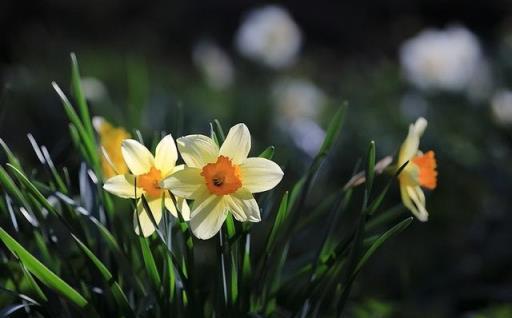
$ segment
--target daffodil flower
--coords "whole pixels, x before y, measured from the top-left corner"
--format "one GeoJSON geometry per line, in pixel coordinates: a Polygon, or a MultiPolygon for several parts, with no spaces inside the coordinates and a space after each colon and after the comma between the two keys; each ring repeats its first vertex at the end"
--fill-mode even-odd
{"type": "Polygon", "coordinates": [[[437,164],[433,150],[423,153],[417,149],[419,149],[420,138],[427,126],[427,121],[423,118],[419,118],[415,124],[411,124],[408,135],[400,149],[398,160],[398,166],[403,166],[408,160],[409,162],[399,176],[400,187],[401,195],[404,206],[408,208],[419,220],[424,222],[428,220],[428,213],[426,209],[425,196],[422,187],[431,190],[435,189],[437,185],[437,164]]]}
{"type": "MultiPolygon", "coordinates": [[[[122,142],[121,151],[125,162],[131,173],[118,175],[108,179],[104,185],[105,190],[122,198],[138,199],[136,213],[134,213],[134,219],[135,233],[140,234],[139,221],[142,228],[142,234],[146,237],[152,234],[155,229],[148,213],[144,207],[141,197],[143,194],[147,201],[152,214],[157,224],[159,223],[162,217],[163,206],[177,218],[178,212],[173,200],[167,190],[160,188],[160,182],[165,178],[171,176],[178,171],[182,170],[185,166],[181,165],[176,166],[178,155],[175,143],[171,135],[166,135],[157,146],[155,156],[142,144],[132,139],[127,139],[122,142]]],[[[176,202],[179,210],[185,220],[189,220],[190,212],[187,202],[183,198],[177,197],[176,202]]]]}
{"type": "Polygon", "coordinates": [[[102,117],[93,117],[93,123],[94,127],[99,136],[100,145],[103,149],[101,157],[101,166],[104,178],[109,178],[119,174],[124,174],[128,172],[128,168],[123,159],[121,151],[121,144],[123,140],[130,138],[130,134],[124,129],[120,127],[115,127],[102,117]]]}
{"type": "Polygon", "coordinates": [[[177,196],[194,200],[191,212],[190,226],[195,236],[201,239],[209,239],[219,231],[229,212],[239,221],[260,222],[261,220],[259,207],[252,194],[269,190],[275,187],[281,180],[283,176],[283,172],[277,164],[267,159],[261,158],[248,158],[251,145],[251,138],[248,128],[243,124],[238,124],[231,128],[224,142],[220,148],[211,138],[203,135],[190,135],[177,139],[178,148],[187,166],[164,180],[163,187],[169,189],[177,196]]]}

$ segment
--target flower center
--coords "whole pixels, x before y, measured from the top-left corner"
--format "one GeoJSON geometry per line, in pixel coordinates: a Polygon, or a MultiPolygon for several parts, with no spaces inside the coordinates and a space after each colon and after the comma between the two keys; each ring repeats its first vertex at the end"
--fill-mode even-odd
{"type": "Polygon", "coordinates": [[[160,197],[163,191],[160,186],[160,182],[162,178],[160,170],[159,170],[154,167],[152,167],[148,173],[141,175],[137,176],[137,185],[145,190],[147,196],[153,198],[160,197]]]}
{"type": "Polygon", "coordinates": [[[219,156],[216,162],[208,164],[203,167],[201,174],[204,178],[208,189],[211,194],[220,195],[227,195],[235,192],[242,186],[242,182],[240,168],[238,165],[234,165],[230,159],[224,156],[219,156]]]}
{"type": "Polygon", "coordinates": [[[423,155],[414,157],[411,161],[419,170],[418,179],[419,184],[424,187],[432,190],[436,188],[437,184],[437,165],[434,152],[433,151],[429,151],[423,155]]]}

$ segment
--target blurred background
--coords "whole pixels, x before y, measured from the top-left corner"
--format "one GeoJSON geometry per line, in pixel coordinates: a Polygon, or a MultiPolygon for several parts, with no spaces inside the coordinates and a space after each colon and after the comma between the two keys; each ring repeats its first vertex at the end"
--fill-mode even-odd
{"type": "MultiPolygon", "coordinates": [[[[417,0],[371,1],[290,1],[277,4],[260,1],[67,1],[63,0],[17,1],[0,1],[0,135],[28,166],[36,167],[37,159],[26,136],[29,132],[48,148],[57,165],[78,169],[79,157],[72,149],[65,113],[50,83],[55,81],[68,92],[70,77],[69,52],[77,53],[84,88],[93,113],[129,130],[140,129],[145,138],[152,138],[156,132],[167,130],[177,136],[193,132],[209,133],[209,122],[217,117],[227,128],[238,122],[247,123],[253,135],[253,155],[272,145],[277,146],[275,160],[287,169],[283,189],[289,187],[305,169],[320,146],[327,123],[337,107],[347,100],[349,107],[341,140],[321,177],[327,188],[313,191],[310,205],[322,202],[322,193],[339,188],[348,180],[357,160],[365,155],[369,140],[375,140],[379,157],[395,154],[407,133],[408,125],[421,115],[430,122],[420,148],[435,151],[439,169],[438,188],[426,197],[431,219],[426,223],[415,222],[406,232],[386,244],[361,275],[353,291],[351,315],[355,317],[512,317],[512,215],[511,211],[512,171],[512,4],[508,1],[417,0]]],[[[305,237],[317,237],[322,230],[321,219],[315,228],[307,230],[305,237]]],[[[393,187],[388,207],[400,201],[398,186],[393,187]]]]}

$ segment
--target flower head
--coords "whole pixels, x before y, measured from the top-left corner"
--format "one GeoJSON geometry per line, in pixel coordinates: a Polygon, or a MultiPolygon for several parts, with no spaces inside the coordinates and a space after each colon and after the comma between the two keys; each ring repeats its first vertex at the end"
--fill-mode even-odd
{"type": "Polygon", "coordinates": [[[411,124],[408,135],[400,149],[398,160],[398,166],[403,166],[408,160],[409,162],[399,176],[400,188],[402,200],[404,205],[421,221],[427,221],[428,217],[428,213],[425,206],[425,196],[422,187],[431,190],[435,189],[437,185],[437,165],[434,152],[430,151],[423,153],[418,150],[420,139],[427,125],[427,121],[423,118],[419,118],[415,124],[411,124]]]}
{"type": "Polygon", "coordinates": [[[282,180],[283,172],[277,164],[267,159],[261,158],[247,158],[252,144],[248,128],[243,124],[238,124],[231,128],[224,142],[220,148],[213,139],[203,135],[190,135],[177,139],[178,148],[187,166],[164,180],[162,184],[164,188],[170,189],[175,195],[194,200],[191,212],[190,225],[194,235],[201,239],[209,239],[219,231],[229,212],[239,221],[259,222],[261,220],[259,207],[252,194],[269,190],[275,187],[282,180]]]}
{"type": "Polygon", "coordinates": [[[126,130],[121,127],[118,128],[114,126],[102,117],[93,117],[93,124],[99,136],[100,144],[104,151],[101,156],[101,165],[104,177],[109,178],[119,174],[124,174],[128,172],[128,168],[123,159],[121,151],[121,145],[123,140],[130,138],[130,134],[126,130]]]}
{"type": "Polygon", "coordinates": [[[173,200],[167,190],[161,188],[160,183],[164,179],[183,169],[183,165],[176,166],[178,155],[175,143],[171,135],[166,135],[157,146],[155,156],[142,144],[132,139],[127,139],[122,142],[122,156],[131,173],[117,175],[107,180],[104,185],[105,190],[120,197],[125,198],[139,199],[137,202],[137,209],[134,218],[135,231],[139,235],[139,221],[142,228],[142,234],[147,237],[153,233],[155,229],[148,212],[152,214],[157,224],[159,223],[162,217],[163,206],[176,217],[179,209],[185,221],[189,219],[190,211],[186,202],[183,198],[177,197],[176,200],[178,207],[176,207],[173,200]],[[146,211],[140,198],[143,194],[146,199],[151,211],[146,211]]]}

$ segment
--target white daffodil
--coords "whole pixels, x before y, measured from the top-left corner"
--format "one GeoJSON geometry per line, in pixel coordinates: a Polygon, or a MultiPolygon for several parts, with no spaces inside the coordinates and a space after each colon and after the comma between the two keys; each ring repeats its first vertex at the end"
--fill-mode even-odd
{"type": "Polygon", "coordinates": [[[277,164],[267,159],[261,158],[248,158],[251,145],[251,138],[248,128],[243,124],[238,124],[231,128],[224,142],[220,148],[211,138],[203,135],[190,135],[177,139],[178,148],[187,166],[182,170],[175,173],[163,181],[163,187],[169,189],[177,196],[194,200],[191,213],[190,226],[195,236],[201,239],[209,239],[219,231],[229,212],[239,221],[259,222],[261,220],[259,207],[252,193],[264,192],[273,188],[280,182],[283,176],[283,172],[277,164]]]}
{"type": "MultiPolygon", "coordinates": [[[[178,155],[175,143],[171,135],[169,134],[161,140],[157,146],[155,156],[143,145],[135,140],[131,139],[124,140],[121,147],[122,155],[126,164],[131,172],[131,174],[124,174],[115,176],[107,180],[104,186],[105,190],[122,198],[138,199],[136,214],[134,212],[134,220],[135,232],[139,235],[139,221],[142,228],[142,234],[146,237],[151,235],[155,230],[152,222],[140,198],[143,194],[147,201],[152,214],[157,224],[159,223],[162,217],[163,206],[176,217],[178,212],[173,200],[170,196],[167,190],[161,188],[160,183],[163,179],[170,176],[184,168],[183,165],[176,166],[178,155]]],[[[176,201],[178,205],[178,209],[185,220],[189,220],[190,212],[187,202],[183,198],[177,197],[176,201]]]]}
{"type": "Polygon", "coordinates": [[[409,162],[399,176],[400,187],[401,195],[404,206],[408,208],[420,221],[424,222],[428,220],[428,213],[426,209],[425,196],[422,187],[432,190],[436,188],[437,184],[437,165],[434,153],[433,151],[429,151],[423,154],[419,149],[420,139],[427,126],[427,122],[424,118],[420,117],[415,124],[411,124],[408,135],[400,149],[398,160],[399,167],[409,161],[409,162]]]}

